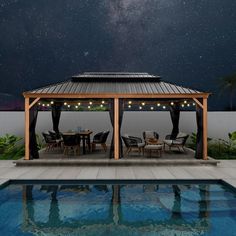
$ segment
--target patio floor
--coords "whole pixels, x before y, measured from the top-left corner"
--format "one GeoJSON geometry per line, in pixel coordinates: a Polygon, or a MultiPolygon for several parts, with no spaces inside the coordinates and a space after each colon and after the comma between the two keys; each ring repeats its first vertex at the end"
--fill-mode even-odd
{"type": "Polygon", "coordinates": [[[167,179],[168,180],[176,180],[207,179],[205,180],[214,179],[221,179],[236,187],[236,160],[221,160],[217,166],[187,166],[183,165],[173,166],[149,166],[145,165],[139,166],[116,166],[114,167],[90,165],[92,166],[52,166],[18,167],[14,165],[12,160],[5,161],[0,161],[0,185],[10,180],[14,180],[18,179],[29,180],[35,179],[40,180],[75,180],[73,179],[82,180],[104,180],[106,179],[111,180],[115,179],[140,180],[144,179],[159,180],[167,179]]]}
{"type": "Polygon", "coordinates": [[[58,150],[47,152],[43,149],[40,153],[40,158],[38,159],[28,161],[22,160],[15,161],[16,165],[21,166],[56,165],[110,165],[125,165],[123,166],[132,165],[184,165],[216,165],[220,162],[210,158],[207,160],[198,160],[194,158],[194,152],[190,149],[186,149],[186,152],[172,151],[163,151],[160,158],[157,153],[153,152],[151,156],[148,152],[143,155],[137,152],[132,152],[127,155],[123,158],[118,160],[110,159],[109,156],[109,148],[107,153],[100,149],[95,151],[84,155],[81,154],[77,156],[73,155],[64,155],[61,150],[58,150]]]}

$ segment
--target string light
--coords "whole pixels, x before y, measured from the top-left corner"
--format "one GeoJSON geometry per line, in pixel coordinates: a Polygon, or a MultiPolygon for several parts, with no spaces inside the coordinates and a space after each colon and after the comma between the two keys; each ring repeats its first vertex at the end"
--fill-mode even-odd
{"type": "Polygon", "coordinates": [[[163,109],[166,109],[166,106],[163,106],[163,109]]]}
{"type": "Polygon", "coordinates": [[[78,106],[82,105],[80,104],[82,103],[78,102],[78,106]]]}
{"type": "Polygon", "coordinates": [[[88,103],[91,105],[94,103],[90,102],[88,103]]]}
{"type": "Polygon", "coordinates": [[[128,108],[131,108],[131,105],[128,105],[128,108]]]}
{"type": "Polygon", "coordinates": [[[184,103],[186,104],[187,102],[185,99],[184,103]]]}
{"type": "Polygon", "coordinates": [[[142,107],[140,105],[139,109],[142,110],[142,107]]]}
{"type": "Polygon", "coordinates": [[[158,103],[157,105],[159,108],[160,104],[160,103],[158,103]]]}
{"type": "Polygon", "coordinates": [[[149,108],[152,110],[155,108],[153,107],[149,108]]]}
{"type": "Polygon", "coordinates": [[[128,101],[128,104],[132,104],[132,101],[128,101]]]}
{"type": "Polygon", "coordinates": [[[194,106],[197,104],[193,103],[193,107],[194,106]]]}
{"type": "Polygon", "coordinates": [[[43,108],[45,105],[46,104],[42,104],[43,108]]]}
{"type": "Polygon", "coordinates": [[[88,109],[92,108],[90,107],[92,106],[88,106],[88,109]]]}
{"type": "Polygon", "coordinates": [[[142,106],[145,106],[145,102],[142,102],[142,106]]]}
{"type": "Polygon", "coordinates": [[[41,105],[40,101],[38,104],[39,105],[41,105]]]}
{"type": "Polygon", "coordinates": [[[180,105],[183,107],[184,107],[184,104],[180,105]]]}
{"type": "Polygon", "coordinates": [[[51,106],[49,105],[51,104],[47,104],[47,107],[51,106]]]}
{"type": "Polygon", "coordinates": [[[190,107],[190,104],[187,104],[188,107],[190,107]]]}
{"type": "Polygon", "coordinates": [[[76,104],[75,108],[78,109],[78,106],[76,104]]]}
{"type": "Polygon", "coordinates": [[[70,105],[67,105],[68,108],[70,108],[70,105]]]}
{"type": "Polygon", "coordinates": [[[64,102],[65,107],[67,104],[67,102],[64,102]]]}
{"type": "Polygon", "coordinates": [[[101,104],[100,107],[103,107],[103,104],[101,104]]]}
{"type": "Polygon", "coordinates": [[[49,102],[53,105],[54,103],[54,101],[49,102]]]}
{"type": "Polygon", "coordinates": [[[169,103],[173,106],[174,104],[174,102],[169,103]]]}
{"type": "Polygon", "coordinates": [[[106,102],[103,100],[102,103],[103,104],[106,102]]]}

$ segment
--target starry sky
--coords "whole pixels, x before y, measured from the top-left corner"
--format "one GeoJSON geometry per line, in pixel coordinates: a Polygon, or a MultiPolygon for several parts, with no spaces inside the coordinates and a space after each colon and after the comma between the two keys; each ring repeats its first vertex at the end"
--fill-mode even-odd
{"type": "Polygon", "coordinates": [[[236,72],[236,0],[230,0],[98,0],[39,0],[35,1],[29,0],[0,0],[0,109],[14,109],[21,106],[22,92],[28,90],[56,82],[63,81],[71,75],[86,71],[130,71],[147,72],[161,76],[163,80],[204,91],[213,93],[209,100],[209,110],[224,110],[228,108],[229,100],[227,92],[220,94],[219,79],[236,72]]]}

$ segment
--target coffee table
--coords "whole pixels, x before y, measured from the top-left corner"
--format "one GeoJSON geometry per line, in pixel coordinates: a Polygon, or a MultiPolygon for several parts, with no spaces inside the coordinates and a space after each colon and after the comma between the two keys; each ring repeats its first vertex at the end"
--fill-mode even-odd
{"type": "Polygon", "coordinates": [[[163,148],[163,144],[159,142],[158,144],[147,144],[144,148],[145,151],[148,152],[149,152],[151,158],[152,152],[156,152],[160,155],[158,156],[161,157],[163,148]]]}

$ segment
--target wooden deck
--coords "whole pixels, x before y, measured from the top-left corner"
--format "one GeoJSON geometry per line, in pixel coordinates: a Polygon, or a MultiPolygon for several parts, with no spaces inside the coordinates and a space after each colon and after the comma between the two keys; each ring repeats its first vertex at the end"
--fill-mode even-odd
{"type": "Polygon", "coordinates": [[[15,161],[17,166],[57,166],[69,166],[86,165],[90,166],[99,165],[121,165],[125,166],[140,165],[168,165],[172,166],[181,165],[216,165],[220,162],[210,158],[207,160],[198,160],[194,158],[194,152],[187,148],[185,153],[177,151],[163,151],[160,158],[157,153],[152,153],[152,156],[148,153],[141,154],[137,152],[133,152],[123,158],[118,160],[110,159],[109,156],[109,150],[105,152],[99,149],[91,153],[83,155],[81,154],[77,156],[73,155],[64,155],[60,149],[52,151],[46,152],[44,150],[40,151],[40,158],[38,159],[28,161],[26,160],[21,160],[15,161]]]}

